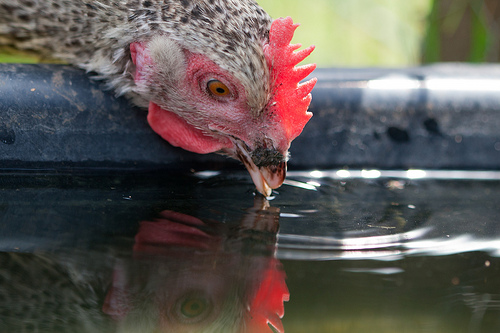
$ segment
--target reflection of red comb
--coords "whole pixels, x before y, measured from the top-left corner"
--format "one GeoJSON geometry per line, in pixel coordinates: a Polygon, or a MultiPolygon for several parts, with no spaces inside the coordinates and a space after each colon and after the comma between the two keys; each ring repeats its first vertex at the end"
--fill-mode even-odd
{"type": "Polygon", "coordinates": [[[307,122],[313,114],[307,111],[312,98],[310,94],[317,80],[315,78],[301,84],[298,83],[305,78],[316,68],[315,64],[300,66],[296,67],[296,65],[307,57],[314,49],[314,45],[300,51],[295,52],[302,44],[290,44],[295,30],[299,25],[293,23],[291,17],[275,19],[272,24],[269,36],[269,44],[264,46],[264,53],[271,72],[273,86],[271,91],[272,95],[268,108],[273,117],[283,125],[287,141],[289,142],[299,135],[307,122]]]}
{"type": "Polygon", "coordinates": [[[253,299],[249,305],[249,311],[247,319],[247,329],[244,333],[253,333],[272,332],[276,331],[281,333],[285,332],[283,326],[281,319],[284,315],[284,302],[289,301],[290,295],[288,288],[285,282],[286,275],[278,259],[270,259],[268,268],[262,274],[263,278],[253,299]],[[268,324],[274,327],[273,331],[268,324]]]}

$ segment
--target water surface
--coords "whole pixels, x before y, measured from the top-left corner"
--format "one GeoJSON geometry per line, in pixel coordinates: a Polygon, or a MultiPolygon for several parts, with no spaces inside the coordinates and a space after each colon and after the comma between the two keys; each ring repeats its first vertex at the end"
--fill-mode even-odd
{"type": "Polygon", "coordinates": [[[13,332],[245,332],[285,331],[293,332],[498,332],[500,328],[500,232],[498,218],[500,211],[500,174],[493,172],[437,172],[416,170],[400,172],[340,170],[290,173],[285,184],[267,200],[254,194],[251,181],[244,172],[196,172],[189,174],[62,174],[4,173],[0,177],[0,331],[13,332]]]}

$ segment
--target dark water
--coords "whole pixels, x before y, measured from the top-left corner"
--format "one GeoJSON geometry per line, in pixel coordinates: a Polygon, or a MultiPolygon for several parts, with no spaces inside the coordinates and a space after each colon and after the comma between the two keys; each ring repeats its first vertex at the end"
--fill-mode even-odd
{"type": "Polygon", "coordinates": [[[298,332],[500,332],[500,173],[490,172],[446,173],[417,171],[407,172],[336,172],[290,173],[285,185],[268,200],[253,194],[253,187],[246,173],[142,174],[94,175],[34,174],[0,174],[0,332],[270,332],[275,331],[298,332]]]}

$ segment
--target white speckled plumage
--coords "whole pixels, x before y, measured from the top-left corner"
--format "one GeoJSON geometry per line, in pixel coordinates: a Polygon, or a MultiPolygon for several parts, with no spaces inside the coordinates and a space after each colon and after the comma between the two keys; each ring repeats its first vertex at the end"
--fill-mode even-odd
{"type": "Polygon", "coordinates": [[[102,0],[0,0],[0,44],[9,44],[20,49],[34,50],[48,57],[54,57],[78,66],[90,72],[95,72],[103,78],[120,94],[126,94],[133,98],[138,105],[147,106],[148,101],[133,95],[134,82],[132,74],[133,63],[130,59],[129,44],[135,41],[146,41],[158,35],[165,36],[194,53],[202,53],[240,80],[250,94],[249,98],[257,108],[265,102],[268,87],[264,84],[269,74],[261,47],[267,40],[271,19],[253,0],[102,0]]]}

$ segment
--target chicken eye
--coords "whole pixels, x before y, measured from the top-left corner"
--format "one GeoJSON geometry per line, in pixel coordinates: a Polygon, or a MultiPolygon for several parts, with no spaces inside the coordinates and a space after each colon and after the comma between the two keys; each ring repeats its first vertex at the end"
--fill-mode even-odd
{"type": "Polygon", "coordinates": [[[221,81],[214,79],[212,79],[207,82],[207,88],[208,92],[214,96],[221,97],[227,96],[230,95],[230,91],[228,87],[223,83],[221,81]]]}

